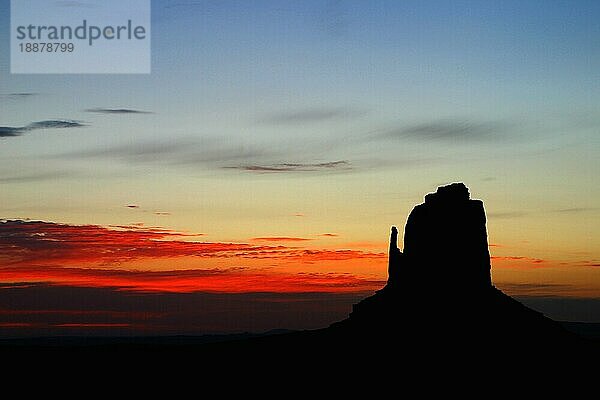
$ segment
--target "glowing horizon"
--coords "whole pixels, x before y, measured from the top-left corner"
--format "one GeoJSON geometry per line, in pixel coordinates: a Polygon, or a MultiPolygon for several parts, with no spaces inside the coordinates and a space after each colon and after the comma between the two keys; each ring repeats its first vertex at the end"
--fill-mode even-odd
{"type": "MultiPolygon", "coordinates": [[[[152,1],[152,73],[148,75],[10,75],[8,29],[0,32],[0,304],[0,336],[59,332],[80,329],[101,332],[128,327],[143,332],[196,332],[324,326],[348,314],[354,301],[386,284],[389,226],[399,227],[401,249],[406,218],[426,194],[447,183],[462,181],[485,204],[494,284],[512,296],[582,302],[570,309],[554,306],[543,310],[558,318],[600,321],[588,311],[600,302],[600,188],[598,177],[600,105],[600,3],[586,0],[571,4],[533,0],[527,2],[361,1],[243,2],[182,2],[152,1]],[[139,314],[107,316],[112,312],[129,312],[137,306],[148,309],[149,326],[139,314]],[[168,317],[160,313],[161,299],[170,299],[168,317]],[[65,312],[56,319],[46,302],[65,312]]],[[[10,26],[9,0],[0,0],[0,26],[10,26]]],[[[70,1],[64,12],[77,12],[78,3],[70,1]]]]}

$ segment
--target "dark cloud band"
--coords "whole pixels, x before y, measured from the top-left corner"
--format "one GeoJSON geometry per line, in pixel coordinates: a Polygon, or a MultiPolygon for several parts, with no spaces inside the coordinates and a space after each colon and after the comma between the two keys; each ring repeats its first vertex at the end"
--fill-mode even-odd
{"type": "Polygon", "coordinates": [[[351,163],[345,160],[320,163],[283,163],[268,165],[245,165],[230,167],[226,167],[226,168],[243,170],[244,171],[264,173],[273,172],[311,172],[333,170],[351,170],[351,163]]]}
{"type": "Polygon", "coordinates": [[[152,114],[152,112],[133,109],[121,108],[94,108],[85,110],[87,112],[93,113],[108,114],[152,114]]]}
{"type": "Polygon", "coordinates": [[[29,131],[45,129],[75,128],[87,126],[80,121],[72,120],[46,120],[34,122],[22,127],[0,127],[0,137],[13,137],[20,136],[25,133],[29,131]]]}

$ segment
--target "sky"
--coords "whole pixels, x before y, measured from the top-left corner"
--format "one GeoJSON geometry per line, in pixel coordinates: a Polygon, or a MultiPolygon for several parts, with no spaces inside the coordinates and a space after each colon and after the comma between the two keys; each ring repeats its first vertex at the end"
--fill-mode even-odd
{"type": "MultiPolygon", "coordinates": [[[[346,317],[353,303],[383,286],[387,277],[387,245],[390,225],[403,227],[410,210],[439,185],[462,180],[486,206],[494,285],[555,319],[600,322],[600,162],[600,4],[596,1],[152,1],[152,73],[143,75],[59,74],[23,75],[10,73],[9,46],[10,2],[0,0],[0,327],[0,336],[72,334],[189,334],[319,328],[346,317]]],[[[93,2],[62,2],[66,11],[93,2]]]]}

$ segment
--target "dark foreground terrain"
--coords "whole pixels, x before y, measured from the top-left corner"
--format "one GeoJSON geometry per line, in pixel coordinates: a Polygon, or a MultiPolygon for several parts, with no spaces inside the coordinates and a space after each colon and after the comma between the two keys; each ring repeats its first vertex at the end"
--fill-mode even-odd
{"type": "MultiPolygon", "coordinates": [[[[251,333],[187,336],[94,337],[80,336],[45,337],[19,338],[0,339],[0,354],[7,356],[12,355],[34,356],[79,354],[84,355],[116,354],[157,353],[176,353],[197,352],[198,354],[243,349],[250,352],[256,347],[263,351],[268,350],[272,344],[274,349],[281,345],[293,344],[298,350],[302,348],[304,343],[318,346],[321,339],[326,343],[328,338],[338,341],[339,345],[327,342],[330,350],[342,349],[347,346],[353,346],[358,350],[361,346],[356,343],[347,342],[345,337],[337,337],[336,333],[326,329],[310,331],[298,331],[278,330],[255,334],[251,333]]],[[[600,350],[600,323],[558,322],[564,337],[576,348],[588,351],[600,350]]],[[[378,353],[376,348],[381,343],[371,343],[364,352],[372,351],[375,358],[378,353]]],[[[566,343],[556,342],[549,347],[559,348],[566,343]]],[[[294,353],[294,346],[288,350],[294,353]]],[[[437,332],[445,330],[441,327],[437,332]]],[[[407,355],[411,351],[406,349],[407,355]]]]}

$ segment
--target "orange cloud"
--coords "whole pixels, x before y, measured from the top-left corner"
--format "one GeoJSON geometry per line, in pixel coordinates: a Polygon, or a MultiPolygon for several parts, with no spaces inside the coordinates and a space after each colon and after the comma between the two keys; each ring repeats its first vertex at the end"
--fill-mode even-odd
{"type": "Polygon", "coordinates": [[[357,259],[387,259],[387,254],[382,252],[380,253],[373,253],[354,250],[299,250],[297,251],[290,251],[286,258],[305,262],[328,261],[339,261],[357,259]]]}
{"type": "Polygon", "coordinates": [[[253,238],[249,239],[252,241],[273,242],[290,242],[305,241],[309,241],[313,239],[294,237],[255,237],[257,238],[253,238]]]}
{"type": "Polygon", "coordinates": [[[544,263],[547,261],[543,259],[529,257],[521,256],[491,256],[492,261],[493,260],[504,261],[523,261],[535,264],[539,264],[544,263]]]}
{"type": "Polygon", "coordinates": [[[382,260],[387,258],[387,253],[375,253],[356,250],[340,250],[312,249],[295,249],[285,248],[281,250],[269,250],[254,252],[239,253],[239,256],[244,258],[261,259],[275,259],[291,261],[297,261],[307,263],[322,261],[340,261],[361,259],[382,260]]]}
{"type": "Polygon", "coordinates": [[[361,241],[359,242],[352,242],[346,243],[346,246],[353,248],[367,248],[384,249],[388,247],[389,243],[388,242],[370,241],[361,241]]]}

